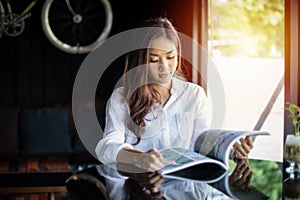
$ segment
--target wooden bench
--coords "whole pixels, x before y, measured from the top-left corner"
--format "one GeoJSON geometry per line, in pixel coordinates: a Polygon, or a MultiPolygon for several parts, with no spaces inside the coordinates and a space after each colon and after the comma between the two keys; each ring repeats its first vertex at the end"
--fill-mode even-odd
{"type": "Polygon", "coordinates": [[[14,172],[10,172],[8,173],[0,173],[0,197],[7,195],[8,196],[16,195],[31,194],[47,194],[49,200],[55,200],[55,193],[62,193],[67,195],[67,189],[65,185],[65,181],[74,173],[70,172],[30,172],[26,173],[14,172]]]}

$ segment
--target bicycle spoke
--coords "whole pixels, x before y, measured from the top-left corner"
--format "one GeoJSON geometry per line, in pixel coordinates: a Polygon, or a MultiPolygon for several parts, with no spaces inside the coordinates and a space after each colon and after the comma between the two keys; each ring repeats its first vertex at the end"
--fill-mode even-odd
{"type": "Polygon", "coordinates": [[[60,1],[56,1],[53,3],[53,7],[55,7],[55,9],[63,9],[63,12],[60,13],[68,13],[69,9],[68,11],[68,7],[67,7],[65,2],[61,0],[60,1]]]}
{"type": "Polygon", "coordinates": [[[73,26],[71,30],[72,41],[71,42],[73,43],[70,43],[76,46],[77,45],[76,34],[76,27],[73,26]]]}
{"type": "Polygon", "coordinates": [[[57,16],[54,18],[55,17],[51,18],[50,23],[55,24],[59,23],[64,24],[60,22],[68,21],[72,22],[72,18],[71,20],[70,16],[64,15],[66,16],[60,15],[62,16],[57,16]]]}
{"type": "Polygon", "coordinates": [[[79,0],[69,0],[71,5],[72,5],[73,10],[77,13],[82,14],[82,13],[81,11],[85,4],[86,2],[87,4],[87,2],[79,0]]]}
{"type": "Polygon", "coordinates": [[[100,14],[96,14],[94,15],[90,15],[85,17],[84,19],[87,21],[95,19],[101,19],[102,18],[103,20],[104,16],[100,14]]]}
{"type": "Polygon", "coordinates": [[[92,38],[96,37],[98,34],[102,32],[102,29],[98,31],[95,31],[95,30],[94,26],[89,26],[88,24],[84,24],[84,28],[85,26],[84,30],[87,30],[85,31],[86,35],[88,33],[90,33],[90,35],[94,35],[92,38]]]}
{"type": "Polygon", "coordinates": [[[104,8],[99,1],[93,1],[95,2],[90,1],[89,3],[85,5],[82,9],[83,13],[88,13],[96,9],[103,8],[104,10],[104,8]]]}

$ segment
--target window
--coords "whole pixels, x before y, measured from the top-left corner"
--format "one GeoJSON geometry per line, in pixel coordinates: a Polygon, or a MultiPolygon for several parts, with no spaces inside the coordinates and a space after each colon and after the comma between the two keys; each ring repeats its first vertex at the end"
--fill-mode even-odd
{"type": "Polygon", "coordinates": [[[266,137],[256,137],[254,145],[256,146],[248,157],[269,160],[282,161],[283,124],[284,112],[284,90],[283,86],[284,68],[284,0],[264,1],[242,0],[210,0],[208,7],[208,53],[212,59],[222,81],[225,95],[225,120],[222,128],[227,129],[252,130],[261,130],[270,132],[272,136],[266,137]]]}

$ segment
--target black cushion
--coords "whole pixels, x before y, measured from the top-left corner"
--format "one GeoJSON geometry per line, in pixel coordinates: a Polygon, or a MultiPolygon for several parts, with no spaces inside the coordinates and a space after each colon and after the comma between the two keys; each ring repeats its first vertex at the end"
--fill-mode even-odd
{"type": "Polygon", "coordinates": [[[74,137],[73,145],[73,149],[74,153],[84,154],[88,154],[89,153],[87,149],[86,149],[77,133],[76,134],[74,137]]]}
{"type": "Polygon", "coordinates": [[[22,146],[22,153],[25,154],[35,155],[52,154],[67,154],[71,152],[70,138],[68,128],[68,108],[51,109],[53,108],[45,108],[43,109],[30,109],[24,110],[21,114],[21,120],[22,146]]]}
{"type": "Polygon", "coordinates": [[[17,108],[4,107],[0,107],[0,154],[3,155],[8,155],[8,156],[17,154],[19,153],[18,144],[18,119],[19,109],[17,108]]]}

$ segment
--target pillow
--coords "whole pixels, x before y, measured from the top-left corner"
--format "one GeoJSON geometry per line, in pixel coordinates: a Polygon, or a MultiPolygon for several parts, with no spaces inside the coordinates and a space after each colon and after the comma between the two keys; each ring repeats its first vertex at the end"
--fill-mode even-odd
{"type": "Polygon", "coordinates": [[[3,155],[14,155],[19,153],[18,144],[18,118],[19,110],[18,108],[0,107],[0,154],[3,155]]]}
{"type": "Polygon", "coordinates": [[[45,108],[43,109],[30,109],[24,110],[21,114],[21,132],[22,136],[21,143],[22,153],[25,154],[34,155],[57,154],[67,154],[71,152],[70,139],[68,129],[68,109],[66,108],[52,109],[54,108],[45,108]]]}
{"type": "Polygon", "coordinates": [[[89,154],[88,150],[86,149],[77,133],[76,134],[73,139],[74,140],[73,143],[73,149],[74,153],[85,154],[89,154]]]}

